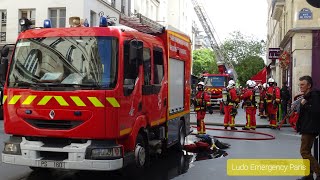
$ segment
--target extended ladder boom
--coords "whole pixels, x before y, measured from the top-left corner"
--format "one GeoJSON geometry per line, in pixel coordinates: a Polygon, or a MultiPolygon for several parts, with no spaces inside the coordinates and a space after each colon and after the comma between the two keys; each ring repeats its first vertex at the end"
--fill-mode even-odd
{"type": "Polygon", "coordinates": [[[204,30],[207,35],[210,42],[210,44],[217,58],[217,62],[218,66],[222,65],[224,66],[226,70],[231,70],[234,78],[236,81],[237,77],[237,74],[234,68],[232,63],[227,59],[225,59],[220,48],[218,43],[214,35],[214,31],[215,32],[211,22],[207,15],[205,10],[201,4],[196,0],[192,0],[192,1],[194,8],[195,11],[204,30]]]}

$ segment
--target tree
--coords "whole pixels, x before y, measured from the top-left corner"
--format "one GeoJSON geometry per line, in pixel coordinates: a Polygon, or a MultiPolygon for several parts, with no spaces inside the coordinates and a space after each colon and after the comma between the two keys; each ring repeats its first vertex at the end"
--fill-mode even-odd
{"type": "Polygon", "coordinates": [[[257,40],[256,38],[243,35],[240,31],[236,31],[232,33],[231,32],[231,37],[226,39],[226,41],[222,44],[222,48],[224,52],[228,59],[232,61],[235,65],[236,64],[246,59],[247,57],[252,56],[261,56],[265,54],[265,42],[262,40],[257,40]]]}
{"type": "Polygon", "coordinates": [[[248,56],[240,62],[235,66],[235,69],[238,75],[238,80],[240,84],[244,86],[245,85],[247,80],[249,80],[252,76],[256,74],[265,67],[264,61],[261,57],[257,56],[248,56]]]}
{"type": "Polygon", "coordinates": [[[236,31],[231,33],[231,37],[226,40],[221,46],[226,59],[227,57],[232,62],[234,66],[238,76],[238,81],[241,85],[245,85],[246,81],[250,79],[254,75],[256,74],[265,67],[264,61],[261,57],[265,55],[265,42],[262,40],[257,40],[256,38],[243,35],[240,31],[236,31]]]}
{"type": "Polygon", "coordinates": [[[206,71],[209,73],[218,73],[218,69],[215,56],[214,55],[212,50],[210,49],[199,49],[193,51],[193,74],[197,76],[198,75],[202,74],[205,70],[206,71]]]}

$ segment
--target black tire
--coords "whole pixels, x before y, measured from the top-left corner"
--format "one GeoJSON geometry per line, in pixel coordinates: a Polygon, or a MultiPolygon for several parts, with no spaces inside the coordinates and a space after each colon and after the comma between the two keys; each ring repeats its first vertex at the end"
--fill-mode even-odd
{"type": "Polygon", "coordinates": [[[179,127],[178,131],[179,129],[178,136],[178,141],[174,146],[175,149],[179,151],[181,151],[183,148],[185,144],[186,131],[185,130],[184,121],[180,120],[179,123],[179,127]]]}
{"type": "Polygon", "coordinates": [[[141,133],[139,133],[137,137],[136,142],[135,156],[136,166],[139,168],[145,168],[149,167],[150,163],[150,159],[149,148],[148,146],[146,137],[141,133]]]}

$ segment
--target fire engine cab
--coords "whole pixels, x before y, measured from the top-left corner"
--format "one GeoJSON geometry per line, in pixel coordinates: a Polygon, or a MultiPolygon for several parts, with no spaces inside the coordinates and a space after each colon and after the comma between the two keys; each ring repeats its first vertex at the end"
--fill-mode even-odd
{"type": "MultiPolygon", "coordinates": [[[[100,27],[87,27],[78,23],[80,19],[74,16],[70,21],[72,27],[64,28],[50,28],[50,21],[46,20],[43,28],[30,29],[28,20],[24,19],[20,21],[23,30],[19,35],[8,67],[4,68],[7,72],[3,93],[4,126],[5,132],[11,136],[5,143],[1,159],[5,163],[29,166],[33,168],[52,168],[107,171],[120,169],[130,163],[134,163],[139,167],[149,166],[150,154],[161,153],[169,147],[181,148],[184,144],[186,136],[191,133],[190,124],[190,82],[191,60],[191,46],[189,37],[181,33],[168,29],[137,13],[136,17],[121,17],[120,23],[127,26],[108,26],[108,17],[101,17],[100,27]]],[[[3,58],[8,55],[4,49],[3,58]]]]}

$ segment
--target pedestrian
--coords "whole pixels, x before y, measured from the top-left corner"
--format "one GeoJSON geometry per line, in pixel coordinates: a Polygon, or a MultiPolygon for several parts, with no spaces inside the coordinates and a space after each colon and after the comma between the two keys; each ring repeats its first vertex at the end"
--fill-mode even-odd
{"type": "Polygon", "coordinates": [[[204,90],[204,86],[206,85],[202,81],[198,83],[197,87],[197,91],[194,102],[195,102],[195,108],[197,119],[197,133],[200,134],[206,134],[205,124],[204,120],[206,113],[207,108],[210,107],[211,107],[210,101],[210,97],[204,90]]]}
{"type": "Polygon", "coordinates": [[[280,102],[280,89],[275,86],[275,82],[273,78],[269,78],[268,81],[268,83],[269,87],[267,88],[266,95],[267,110],[269,118],[270,124],[270,128],[272,129],[276,129],[277,125],[277,120],[278,106],[280,102]]]}
{"type": "Polygon", "coordinates": [[[283,85],[280,91],[281,103],[282,112],[282,116],[281,119],[282,119],[286,116],[287,112],[287,110],[288,104],[291,98],[291,96],[287,86],[286,82],[283,82],[283,85]]]}
{"type": "Polygon", "coordinates": [[[297,132],[301,133],[301,138],[300,153],[303,159],[310,159],[310,174],[301,178],[301,180],[306,180],[313,179],[313,174],[314,172],[317,176],[316,180],[320,180],[320,167],[315,157],[311,154],[311,150],[313,145],[316,138],[320,132],[320,123],[319,119],[320,109],[320,92],[312,89],[313,83],[311,76],[303,76],[299,78],[299,86],[300,90],[303,94],[303,98],[301,102],[299,113],[299,117],[297,123],[297,132]]]}
{"type": "Polygon", "coordinates": [[[241,129],[245,130],[251,130],[249,129],[255,130],[256,128],[256,106],[257,106],[255,98],[255,88],[254,90],[255,83],[254,83],[250,80],[248,80],[247,83],[248,88],[247,89],[244,93],[241,98],[243,101],[244,106],[246,114],[246,124],[244,128],[241,129]]]}
{"type": "Polygon", "coordinates": [[[224,101],[224,113],[225,111],[224,118],[224,126],[226,130],[229,126],[231,130],[237,130],[237,128],[235,128],[235,117],[237,114],[237,109],[239,101],[239,98],[236,91],[235,84],[234,80],[230,80],[226,89],[226,94],[222,96],[226,96],[225,100],[224,101]]]}

